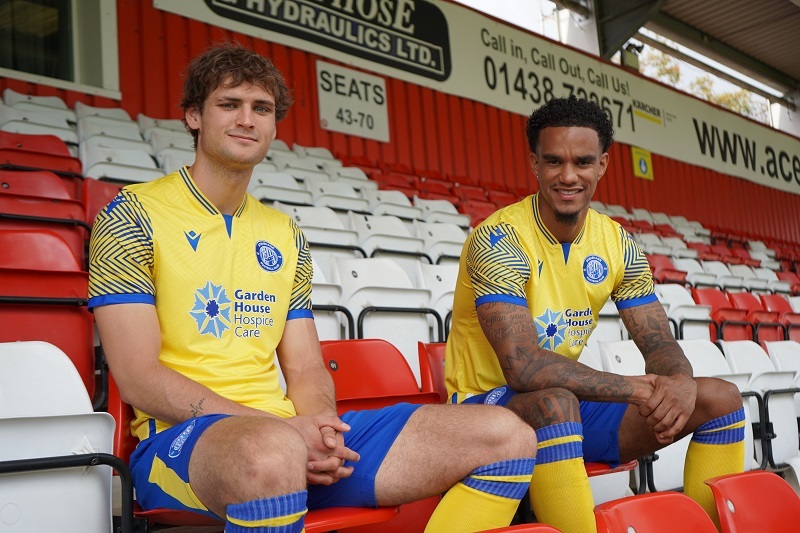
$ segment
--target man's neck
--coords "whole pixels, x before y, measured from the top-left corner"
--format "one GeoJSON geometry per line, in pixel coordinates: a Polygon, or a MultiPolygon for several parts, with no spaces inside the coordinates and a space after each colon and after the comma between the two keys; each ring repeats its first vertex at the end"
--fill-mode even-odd
{"type": "Polygon", "coordinates": [[[252,168],[240,170],[221,167],[199,157],[189,169],[190,174],[196,186],[222,214],[232,215],[242,205],[252,173],[252,168]]]}
{"type": "Polygon", "coordinates": [[[555,238],[561,243],[572,243],[578,235],[583,227],[588,212],[586,211],[578,215],[576,223],[569,223],[559,222],[554,214],[543,200],[539,205],[539,213],[543,223],[555,238]]]}

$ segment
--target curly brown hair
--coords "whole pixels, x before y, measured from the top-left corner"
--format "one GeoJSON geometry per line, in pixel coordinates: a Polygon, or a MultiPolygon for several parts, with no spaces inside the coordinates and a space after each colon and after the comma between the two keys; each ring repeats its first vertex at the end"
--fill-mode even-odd
{"type": "MultiPolygon", "coordinates": [[[[186,66],[183,96],[180,104],[184,112],[194,107],[202,112],[204,103],[209,95],[223,83],[227,83],[231,87],[236,87],[244,83],[250,83],[266,90],[275,100],[275,112],[277,122],[284,118],[293,102],[293,98],[283,76],[270,60],[236,43],[227,42],[215,44],[193,60],[186,66]]],[[[197,145],[198,131],[189,127],[184,117],[183,121],[186,128],[193,137],[195,146],[197,145]]]]}

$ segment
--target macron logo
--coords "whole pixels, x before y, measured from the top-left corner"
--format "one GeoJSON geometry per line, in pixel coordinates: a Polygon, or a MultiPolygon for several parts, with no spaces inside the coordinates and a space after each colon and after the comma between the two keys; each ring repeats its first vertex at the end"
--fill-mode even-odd
{"type": "Polygon", "coordinates": [[[193,249],[195,252],[201,238],[201,234],[196,234],[193,230],[188,232],[184,232],[187,240],[193,249]]]}
{"type": "Polygon", "coordinates": [[[490,245],[492,248],[502,239],[507,235],[498,229],[496,233],[491,233],[490,236],[490,245]]]}

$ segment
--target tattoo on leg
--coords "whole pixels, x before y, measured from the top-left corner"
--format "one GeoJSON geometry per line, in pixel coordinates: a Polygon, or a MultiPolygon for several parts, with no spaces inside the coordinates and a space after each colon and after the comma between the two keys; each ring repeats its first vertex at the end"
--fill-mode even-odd
{"type": "Polygon", "coordinates": [[[203,415],[203,406],[204,398],[201,398],[197,404],[198,405],[190,404],[191,410],[192,418],[196,418],[203,415]]]}
{"type": "Polygon", "coordinates": [[[526,400],[525,395],[519,395],[510,401],[508,407],[535,429],[566,422],[580,422],[579,402],[572,394],[547,393],[542,395],[532,402],[530,397],[526,400]]]}

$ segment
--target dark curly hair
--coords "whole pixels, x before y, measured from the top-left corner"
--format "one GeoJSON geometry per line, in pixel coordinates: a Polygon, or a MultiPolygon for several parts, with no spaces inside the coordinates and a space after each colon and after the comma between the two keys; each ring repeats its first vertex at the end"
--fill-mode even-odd
{"type": "Polygon", "coordinates": [[[554,98],[533,112],[528,119],[526,125],[526,133],[530,151],[535,152],[537,147],[540,132],[546,127],[585,127],[593,129],[597,132],[603,152],[607,152],[613,141],[613,124],[607,114],[596,104],[587,100],[579,99],[573,95],[567,98],[554,98]]]}
{"type": "MultiPolygon", "coordinates": [[[[186,67],[183,96],[180,104],[184,112],[192,108],[197,108],[202,112],[207,96],[228,79],[229,86],[236,87],[244,83],[250,83],[266,90],[275,99],[275,112],[277,122],[284,118],[293,102],[292,96],[281,73],[270,60],[236,43],[226,42],[216,44],[192,60],[186,67]]],[[[189,127],[184,118],[184,125],[193,137],[196,146],[199,131],[189,127]]]]}

